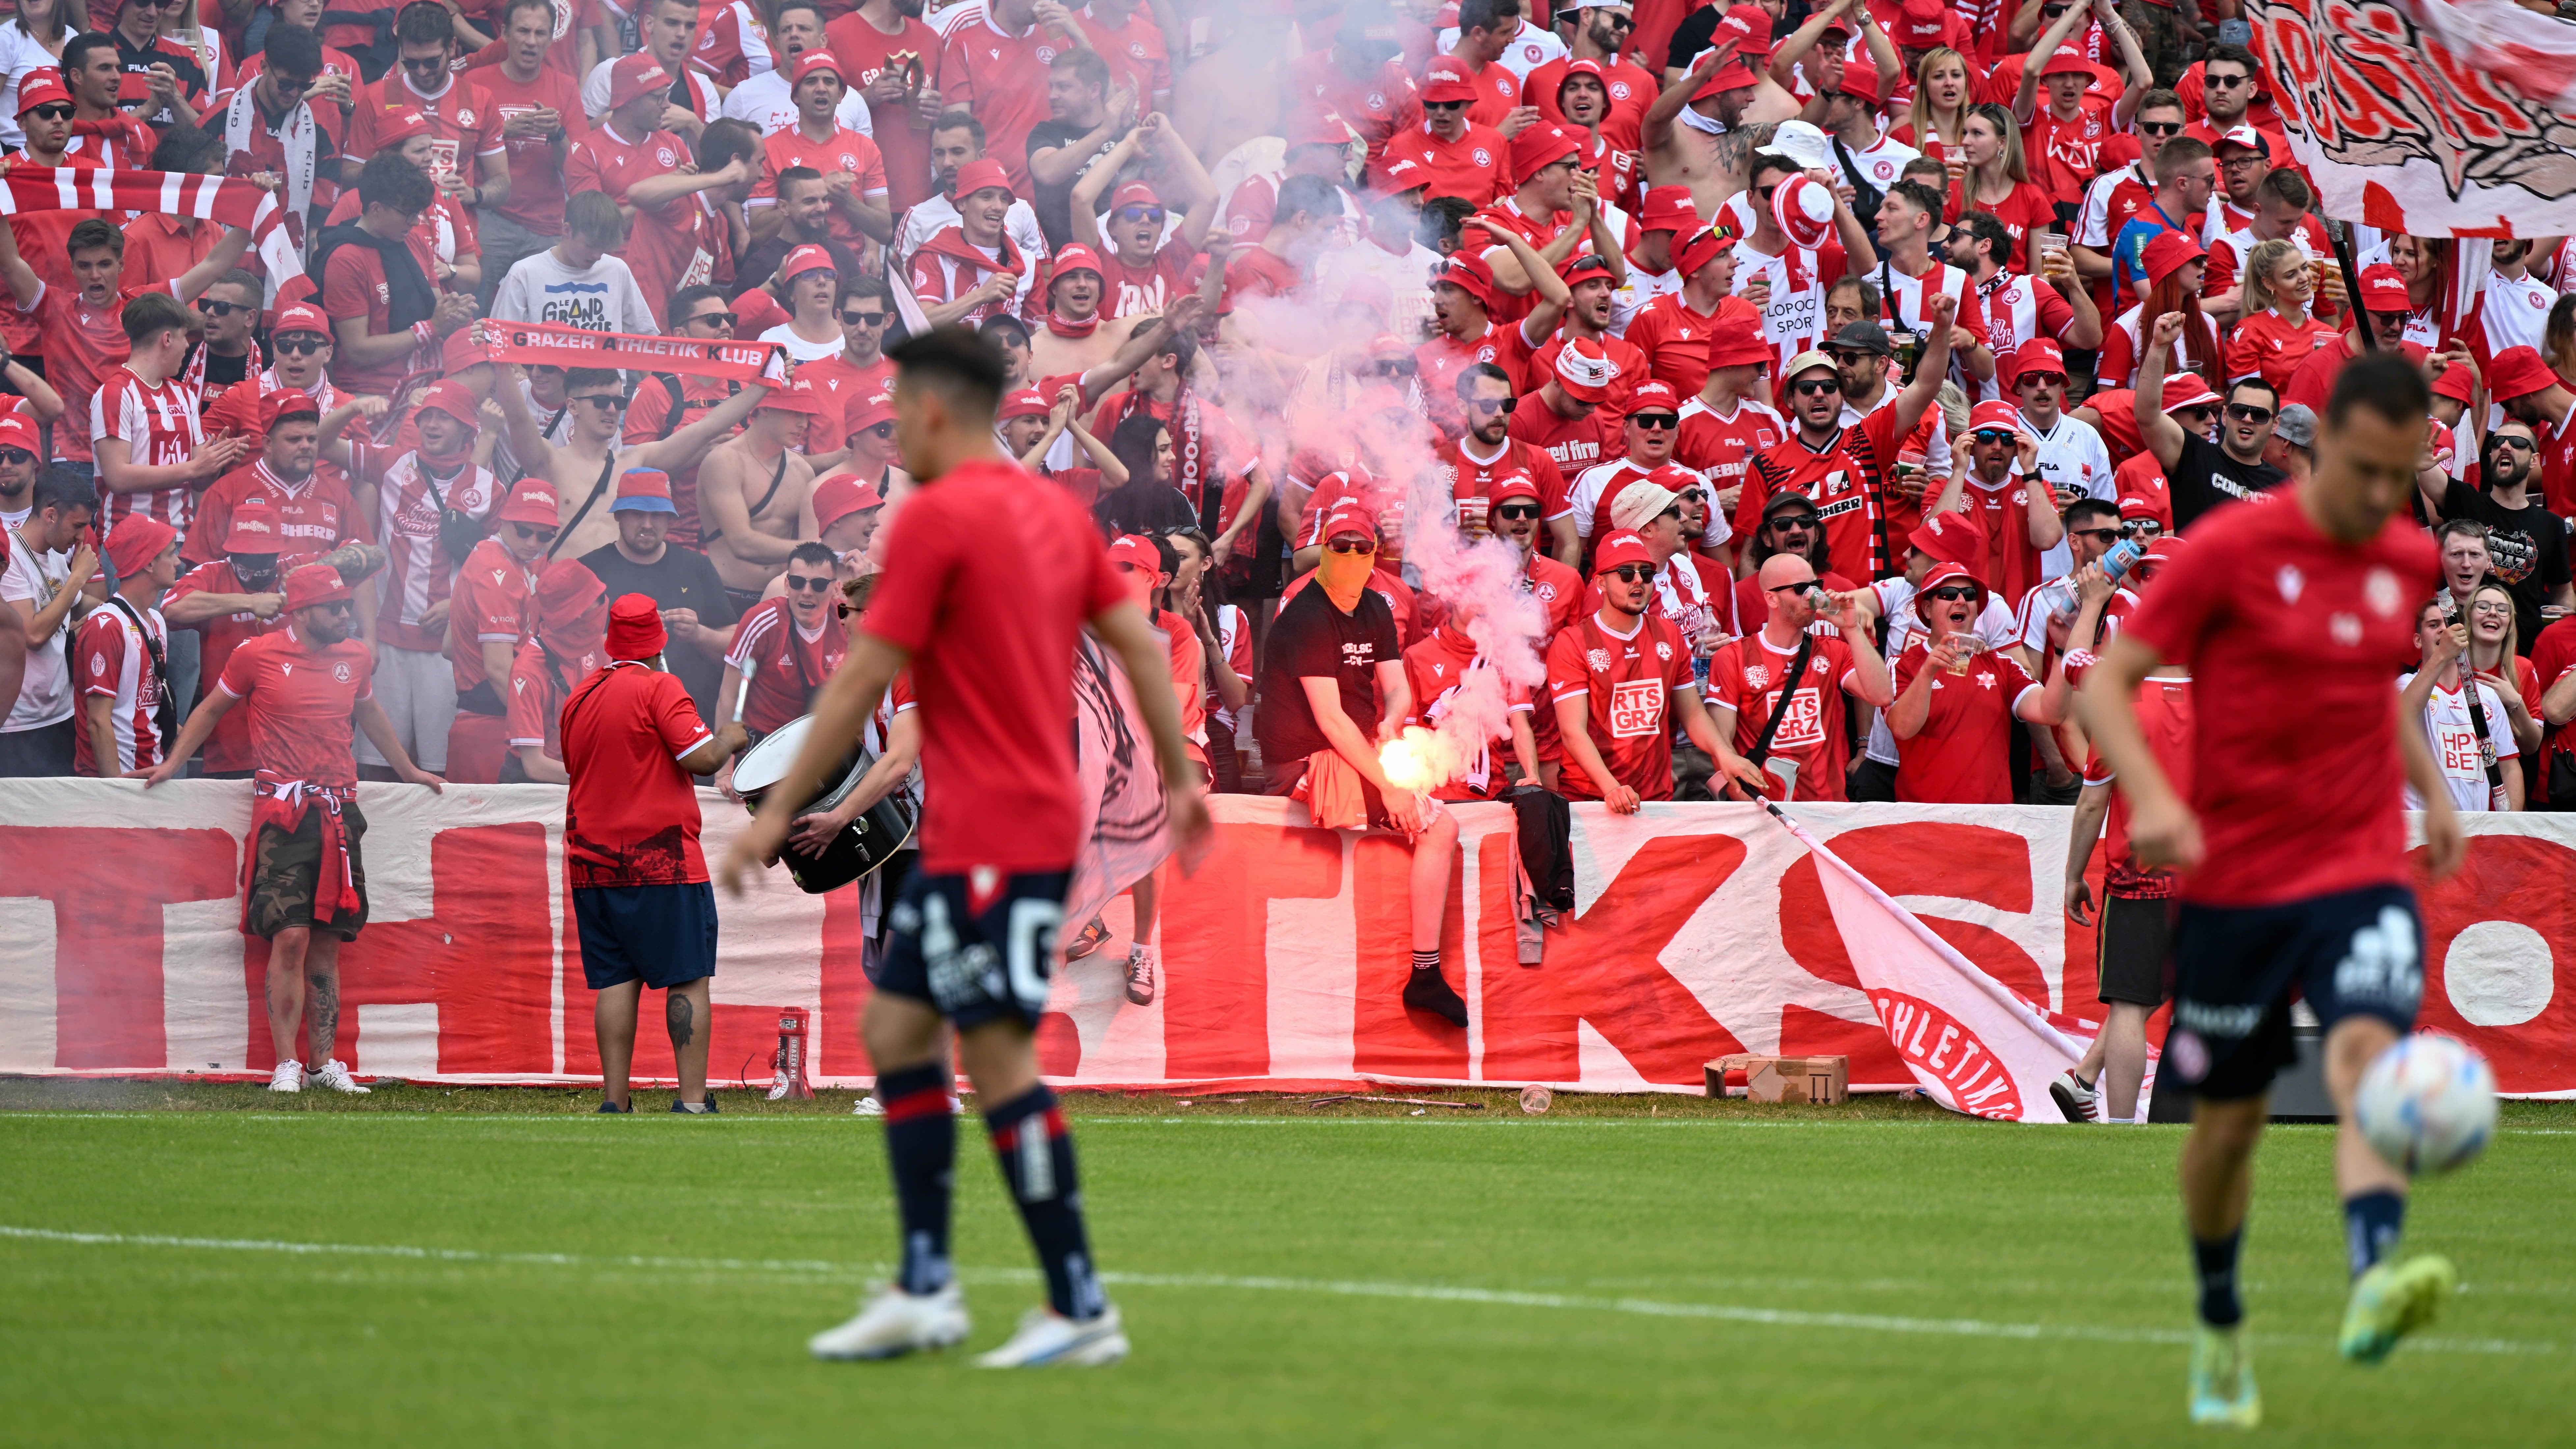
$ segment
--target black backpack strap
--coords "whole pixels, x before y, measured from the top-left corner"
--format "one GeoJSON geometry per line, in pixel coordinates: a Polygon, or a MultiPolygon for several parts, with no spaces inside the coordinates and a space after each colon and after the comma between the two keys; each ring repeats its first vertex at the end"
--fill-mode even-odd
{"type": "Polygon", "coordinates": [[[613,453],[604,463],[600,475],[591,491],[573,517],[562,528],[553,542],[548,547],[545,557],[550,563],[605,493],[617,461],[617,455],[613,453]]]}
{"type": "Polygon", "coordinates": [[[746,515],[747,521],[757,518],[774,498],[783,483],[787,452],[783,448],[776,464],[769,486],[759,501],[751,506],[746,515]]]}
{"type": "Polygon", "coordinates": [[[657,437],[661,440],[666,440],[683,425],[685,404],[684,385],[675,374],[657,374],[656,379],[665,389],[668,402],[666,414],[657,437]]]}
{"type": "Polygon", "coordinates": [[[1787,672],[1780,698],[1771,711],[1752,749],[1744,757],[1758,767],[1765,763],[1776,735],[1792,702],[1812,655],[1815,635],[1802,632],[1800,643],[1787,672]]]}
{"type": "MultiPolygon", "coordinates": [[[[2490,790],[2501,789],[2503,784],[2499,755],[2495,748],[2489,722],[2479,699],[2480,684],[2473,675],[2464,672],[2463,685],[2467,708],[2473,728],[2478,738],[2490,790]]],[[[2505,667],[2510,668],[2509,659],[2505,667]]]]}
{"type": "Polygon", "coordinates": [[[122,595],[110,594],[107,601],[126,617],[141,638],[159,687],[160,702],[155,711],[155,724],[162,736],[162,748],[166,750],[174,740],[178,723],[178,705],[173,694],[165,651],[161,643],[155,639],[139,612],[122,595]]]}

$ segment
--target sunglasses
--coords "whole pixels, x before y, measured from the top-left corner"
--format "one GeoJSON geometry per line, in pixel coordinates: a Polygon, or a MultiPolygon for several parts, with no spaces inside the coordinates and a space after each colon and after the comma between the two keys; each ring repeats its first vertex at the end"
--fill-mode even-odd
{"type": "Polygon", "coordinates": [[[1653,565],[1632,563],[1615,566],[1602,571],[1628,583],[1635,583],[1652,578],[1655,571],[1653,565]]]}
{"type": "Polygon", "coordinates": [[[314,85],[318,77],[293,77],[281,73],[271,72],[271,81],[281,95],[290,97],[302,95],[314,85]]]}
{"type": "Polygon", "coordinates": [[[2190,407],[2174,410],[2170,415],[2176,418],[2190,421],[2199,424],[2206,424],[2217,412],[2215,405],[2197,405],[2190,407]]]}
{"type": "Polygon", "coordinates": [[[855,611],[855,607],[846,601],[835,604],[836,618],[846,621],[855,611]]]}
{"type": "Polygon", "coordinates": [[[2016,435],[2008,431],[1989,429],[1979,429],[1972,434],[1972,441],[1980,445],[1993,446],[2013,445],[2016,441],[2016,435]]]}
{"type": "Polygon", "coordinates": [[[329,339],[318,334],[299,333],[275,336],[271,339],[277,351],[305,355],[316,353],[329,344],[329,339]]]}
{"type": "Polygon", "coordinates": [[[627,407],[626,400],[619,394],[591,394],[568,397],[567,402],[571,404],[591,404],[599,407],[605,412],[621,412],[627,407]]]}
{"type": "Polygon", "coordinates": [[[15,448],[0,448],[0,463],[12,465],[21,465],[35,462],[35,455],[27,450],[15,448]]]}
{"type": "Polygon", "coordinates": [[[1346,555],[1372,555],[1378,550],[1375,540],[1337,539],[1329,542],[1327,546],[1332,553],[1346,555]]]}
{"type": "Polygon", "coordinates": [[[2259,423],[2273,420],[2274,414],[2272,409],[2231,403],[2227,405],[2226,412],[2230,418],[2239,421],[2259,423]]]}
{"type": "Polygon", "coordinates": [[[1680,490],[1676,495],[1679,500],[1690,502],[1699,502],[1704,500],[1707,494],[1701,489],[1694,486],[1680,490]]]}
{"type": "Polygon", "coordinates": [[[852,310],[839,314],[844,325],[856,326],[863,325],[872,327],[882,325],[887,321],[889,313],[883,312],[865,312],[852,310]]]}
{"type": "Polygon", "coordinates": [[[1838,367],[1855,367],[1878,355],[1874,353],[1862,351],[1836,351],[1828,354],[1838,367]]]}
{"type": "Polygon", "coordinates": [[[2046,386],[2065,387],[2067,380],[2064,374],[2056,373],[2026,372],[2018,379],[2016,385],[2027,384],[2046,386]]]}
{"type": "Polygon", "coordinates": [[[1466,406],[1482,414],[1492,415],[1497,414],[1508,415],[1513,412],[1517,401],[1516,397],[1506,396],[1499,399],[1472,399],[1467,401],[1466,406]]]}
{"type": "Polygon", "coordinates": [[[896,424],[890,420],[872,426],[864,431],[880,440],[892,440],[896,430],[896,424]]]}
{"type": "Polygon", "coordinates": [[[236,312],[244,312],[254,310],[246,306],[200,297],[194,303],[197,309],[215,318],[225,318],[236,312]]]}
{"type": "Polygon", "coordinates": [[[560,533],[558,528],[534,526],[515,522],[512,526],[520,539],[542,542],[550,542],[560,533]]]}
{"type": "Polygon", "coordinates": [[[2072,536],[2093,539],[2106,543],[2116,541],[2121,535],[2121,530],[2113,528],[2076,529],[2071,531],[2072,536]]]}
{"type": "Polygon", "coordinates": [[[1926,597],[1937,601],[1960,602],[1975,600],[1979,592],[1971,586],[1953,585],[1928,591],[1926,597]]]}
{"type": "Polygon", "coordinates": [[[2490,448],[2500,447],[2522,452],[2536,452],[2536,445],[2532,439],[2507,435],[2497,435],[2490,438],[2490,448]]]}
{"type": "Polygon", "coordinates": [[[1628,422],[1646,430],[1665,430],[1677,427],[1678,414],[1670,412],[1642,412],[1629,415],[1628,422]]]}
{"type": "Polygon", "coordinates": [[[1167,215],[1163,208],[1131,205],[1118,209],[1113,215],[1113,221],[1129,224],[1148,222],[1160,225],[1167,215]]]}
{"type": "Polygon", "coordinates": [[[1427,111],[1437,112],[1454,111],[1462,111],[1471,103],[1464,100],[1424,103],[1423,108],[1427,111]]]}
{"type": "Polygon", "coordinates": [[[71,105],[62,103],[49,103],[33,108],[30,114],[42,119],[53,121],[71,120],[75,114],[75,109],[71,105]]]}
{"type": "Polygon", "coordinates": [[[1534,520],[1541,516],[1541,506],[1534,504],[1507,504],[1494,508],[1495,517],[1508,520],[1534,520]]]}
{"type": "Polygon", "coordinates": [[[1796,395],[1804,397],[1839,395],[1842,389],[1838,380],[1801,380],[1792,384],[1792,390],[1796,395]]]}
{"type": "Polygon", "coordinates": [[[2122,532],[2129,535],[2153,537],[2162,534],[2161,522],[2153,519],[2129,520],[2122,525],[2122,532]]]}
{"type": "Polygon", "coordinates": [[[1812,513],[1792,513],[1768,521],[1766,526],[1778,530],[1795,529],[1803,531],[1811,530],[1816,525],[1817,515],[1812,513]]]}
{"type": "Polygon", "coordinates": [[[1636,23],[1631,16],[1614,14],[1601,14],[1596,18],[1617,29],[1633,29],[1636,23]]]}
{"type": "Polygon", "coordinates": [[[444,55],[431,57],[401,57],[400,66],[406,71],[424,74],[434,74],[446,71],[450,65],[448,59],[444,55]]]}
{"type": "Polygon", "coordinates": [[[822,577],[801,577],[790,574],[784,577],[783,582],[789,592],[810,591],[820,594],[827,592],[833,587],[834,580],[822,577]]]}
{"type": "Polygon", "coordinates": [[[1800,593],[1816,586],[1814,579],[1767,587],[1762,591],[1768,593],[1778,593],[1783,592],[1800,593]]]}
{"type": "Polygon", "coordinates": [[[730,311],[718,311],[699,314],[688,319],[684,325],[719,327],[730,329],[736,325],[737,315],[730,311]]]}
{"type": "MultiPolygon", "coordinates": [[[[1417,373],[1417,362],[1408,358],[1379,360],[1372,365],[1375,375],[1382,378],[1411,377],[1417,373]]],[[[1506,411],[1511,399],[1505,399],[1506,411]]]]}
{"type": "Polygon", "coordinates": [[[2179,133],[2185,129],[2184,123],[2174,122],[2136,122],[2136,129],[2150,135],[2161,137],[2170,137],[2179,133]]]}
{"type": "Polygon", "coordinates": [[[2229,88],[2250,83],[2250,77],[2244,75],[2224,76],[2204,71],[2204,84],[2209,89],[2229,88]]]}

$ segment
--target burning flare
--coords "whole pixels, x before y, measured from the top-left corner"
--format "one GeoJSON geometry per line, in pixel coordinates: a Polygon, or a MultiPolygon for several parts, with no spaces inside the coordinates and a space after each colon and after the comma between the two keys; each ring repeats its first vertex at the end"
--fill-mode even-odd
{"type": "Polygon", "coordinates": [[[1472,760],[1462,756],[1453,741],[1439,733],[1410,725],[1379,748],[1379,762],[1389,782],[1399,788],[1423,793],[1440,788],[1468,768],[1472,760]]]}

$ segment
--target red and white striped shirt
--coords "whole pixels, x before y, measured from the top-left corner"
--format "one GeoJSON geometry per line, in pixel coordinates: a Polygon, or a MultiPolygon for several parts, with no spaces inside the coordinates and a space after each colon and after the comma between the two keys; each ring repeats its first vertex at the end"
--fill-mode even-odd
{"type": "Polygon", "coordinates": [[[73,656],[74,677],[82,707],[75,713],[76,775],[109,779],[160,763],[163,749],[156,718],[163,686],[150,660],[155,647],[166,655],[168,630],[158,609],[143,609],[144,628],[138,629],[123,607],[113,603],[93,610],[81,624],[73,656]],[[111,697],[116,759],[109,763],[98,758],[87,712],[87,700],[100,696],[111,697]]]}
{"type": "Polygon", "coordinates": [[[740,623],[724,661],[752,681],[742,718],[746,728],[766,734],[809,712],[811,697],[839,666],[847,647],[847,634],[827,613],[811,635],[796,624],[785,595],[757,605],[740,623]]]}
{"type": "MultiPolygon", "coordinates": [[[[126,365],[119,364],[91,395],[89,439],[93,456],[101,439],[124,438],[132,446],[132,463],[143,466],[174,466],[186,463],[203,443],[198,394],[175,379],[156,386],[148,385],[126,365]]],[[[128,516],[145,513],[187,534],[194,517],[195,491],[184,485],[145,492],[107,493],[108,531],[128,516]]]]}
{"type": "Polygon", "coordinates": [[[409,451],[384,466],[378,486],[379,534],[388,556],[382,577],[376,636],[381,644],[422,652],[437,652],[447,643],[447,626],[424,624],[424,616],[434,606],[448,600],[461,563],[442,553],[438,527],[443,506],[486,520],[506,492],[489,470],[468,464],[450,479],[429,478],[416,451],[409,451]]]}

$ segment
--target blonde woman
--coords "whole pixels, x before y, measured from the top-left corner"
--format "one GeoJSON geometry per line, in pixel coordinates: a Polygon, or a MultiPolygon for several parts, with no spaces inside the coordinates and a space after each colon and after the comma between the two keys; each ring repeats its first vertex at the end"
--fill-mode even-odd
{"type": "MultiPolygon", "coordinates": [[[[1890,134],[1892,139],[1916,149],[1924,155],[1949,164],[1959,146],[1973,88],[1969,66],[1960,52],[1947,47],[1936,47],[1925,54],[1917,70],[1915,92],[1908,116],[1890,134]]],[[[1954,181],[1959,173],[1957,165],[1950,165],[1954,181]]]]}
{"type": "Polygon", "coordinates": [[[2004,106],[1988,103],[1971,108],[1964,126],[1950,193],[1950,210],[1955,218],[1979,211],[2000,220],[2012,239],[2011,255],[1997,260],[2009,270],[2031,272],[2028,232],[2055,226],[2056,214],[2050,194],[2030,179],[2019,126],[2004,106]]]}
{"type": "Polygon", "coordinates": [[[2241,312],[2224,360],[2227,381],[2258,375],[2277,391],[2285,388],[2292,373],[2309,354],[2336,334],[2338,329],[2317,320],[2308,312],[2315,290],[2315,269],[2302,249],[2293,241],[2282,239],[2259,243],[2246,259],[2242,276],[2241,312]]]}
{"type": "Polygon", "coordinates": [[[197,60],[206,78],[206,88],[209,93],[222,89],[225,72],[222,35],[216,30],[204,27],[199,23],[200,0],[187,0],[176,10],[163,8],[159,34],[188,50],[197,60]]]}
{"type": "Polygon", "coordinates": [[[18,99],[22,82],[29,71],[41,67],[58,67],[65,43],[81,28],[73,21],[81,16],[73,0],[19,0],[16,16],[0,23],[0,67],[5,67],[5,82],[0,82],[0,141],[13,151],[25,145],[25,134],[18,122],[18,99]]]}

